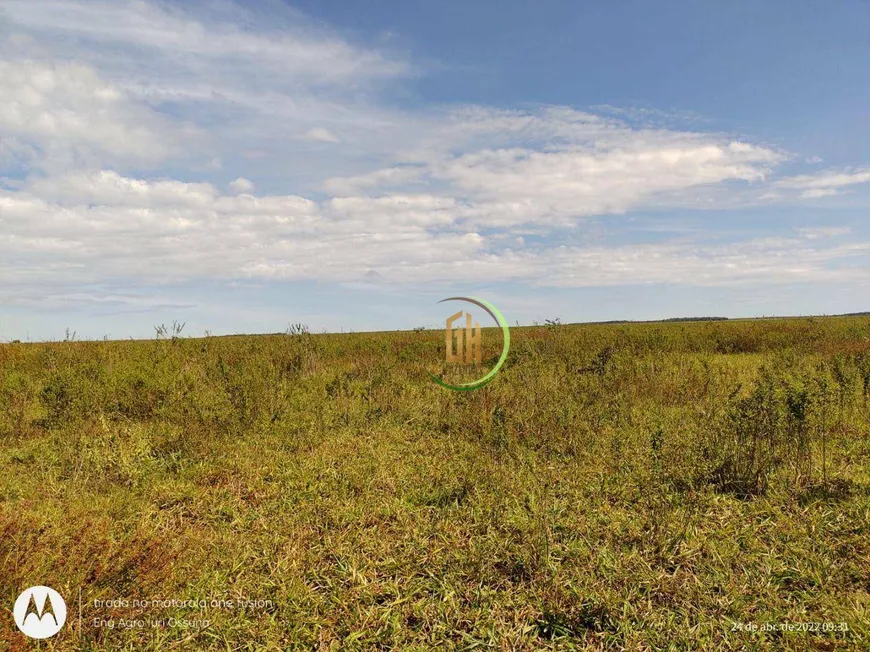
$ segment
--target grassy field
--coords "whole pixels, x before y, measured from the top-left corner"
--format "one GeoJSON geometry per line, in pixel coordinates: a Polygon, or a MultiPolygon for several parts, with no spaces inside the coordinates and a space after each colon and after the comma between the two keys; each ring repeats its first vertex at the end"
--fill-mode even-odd
{"type": "Polygon", "coordinates": [[[449,649],[674,649],[867,650],[870,639],[870,317],[512,328],[512,353],[498,379],[480,391],[464,393],[443,390],[425,376],[426,361],[441,356],[442,335],[428,332],[176,338],[142,341],[0,345],[0,643],[8,649],[110,650],[449,649]],[[50,585],[66,597],[70,617],[60,634],[39,644],[16,630],[10,609],[18,593],[34,584],[50,585]],[[145,603],[155,600],[203,600],[199,604],[145,603]]]}

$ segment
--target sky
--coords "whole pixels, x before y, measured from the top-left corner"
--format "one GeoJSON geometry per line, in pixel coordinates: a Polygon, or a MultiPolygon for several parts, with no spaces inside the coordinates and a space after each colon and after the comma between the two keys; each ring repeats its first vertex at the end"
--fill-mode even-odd
{"type": "Polygon", "coordinates": [[[870,310],[870,7],[863,0],[827,2],[616,2],[449,0],[432,4],[381,0],[162,2],[150,0],[3,0],[0,17],[0,341],[64,339],[67,328],[80,339],[152,338],[159,323],[185,322],[185,335],[283,332],[291,323],[334,332],[405,329],[441,322],[439,299],[457,295],[482,297],[497,306],[511,325],[554,319],[570,322],[714,315],[728,317],[842,313],[870,310]]]}

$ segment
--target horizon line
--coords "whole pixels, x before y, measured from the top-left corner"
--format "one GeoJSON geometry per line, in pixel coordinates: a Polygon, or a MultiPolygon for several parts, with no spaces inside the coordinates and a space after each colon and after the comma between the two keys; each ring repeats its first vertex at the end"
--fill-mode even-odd
{"type": "MultiPolygon", "coordinates": [[[[509,328],[527,328],[594,325],[677,323],[794,319],[861,317],[870,317],[870,310],[847,313],[745,316],[734,317],[714,316],[672,317],[657,319],[620,319],[568,322],[563,323],[557,318],[553,320],[546,320],[542,323],[521,324],[517,322],[509,328]]],[[[203,335],[153,337],[149,338],[133,337],[108,339],[105,335],[103,339],[62,339],[28,340],[13,339],[0,341],[0,344],[46,344],[80,342],[137,342],[180,339],[204,339],[222,337],[258,337],[291,335],[287,331],[266,333],[231,333],[220,335],[212,335],[207,330],[203,335]]],[[[303,334],[314,335],[349,335],[410,332],[440,330],[439,328],[418,327],[389,330],[346,330],[332,331],[324,330],[315,332],[308,330],[303,334]]],[[[484,328],[499,328],[496,326],[488,326],[484,328]]]]}

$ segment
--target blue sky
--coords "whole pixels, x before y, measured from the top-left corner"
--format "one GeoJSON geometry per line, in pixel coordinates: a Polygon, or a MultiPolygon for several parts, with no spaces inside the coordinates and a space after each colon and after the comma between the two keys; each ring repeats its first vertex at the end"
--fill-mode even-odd
{"type": "Polygon", "coordinates": [[[318,2],[172,3],[146,1],[6,0],[0,10],[0,297],[0,339],[61,339],[67,327],[86,338],[150,337],[156,324],[184,320],[187,334],[282,331],[291,322],[334,331],[406,328],[440,322],[438,299],[458,294],[487,297],[515,324],[558,317],[564,322],[702,315],[747,316],[838,313],[870,309],[870,130],[870,8],[863,2],[611,2],[318,2]]]}

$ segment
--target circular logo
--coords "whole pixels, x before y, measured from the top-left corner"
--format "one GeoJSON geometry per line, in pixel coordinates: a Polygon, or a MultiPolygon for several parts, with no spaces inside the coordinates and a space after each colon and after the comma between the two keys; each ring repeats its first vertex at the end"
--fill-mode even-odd
{"type": "MultiPolygon", "coordinates": [[[[448,384],[430,372],[427,372],[432,380],[441,386],[456,391],[468,391],[478,389],[492,381],[506,360],[509,352],[510,342],[510,335],[508,326],[498,309],[485,300],[473,297],[450,297],[437,303],[443,303],[449,301],[463,301],[480,307],[493,319],[502,330],[503,338],[502,353],[492,370],[482,377],[473,381],[456,385],[448,384]]],[[[463,316],[461,311],[447,319],[446,326],[446,356],[448,361],[459,361],[462,357],[461,349],[465,350],[465,362],[471,362],[475,355],[478,362],[481,356],[480,323],[476,324],[476,335],[472,325],[472,319],[470,314],[466,315],[466,331],[463,338],[461,327],[456,333],[452,325],[463,316]],[[459,335],[458,341],[454,335],[459,335]]]]}
{"type": "Polygon", "coordinates": [[[42,639],[55,635],[63,626],[66,620],[67,610],[66,603],[57,591],[49,587],[43,586],[34,586],[27,589],[19,595],[15,603],[13,611],[14,619],[19,629],[28,637],[42,639]]]}

